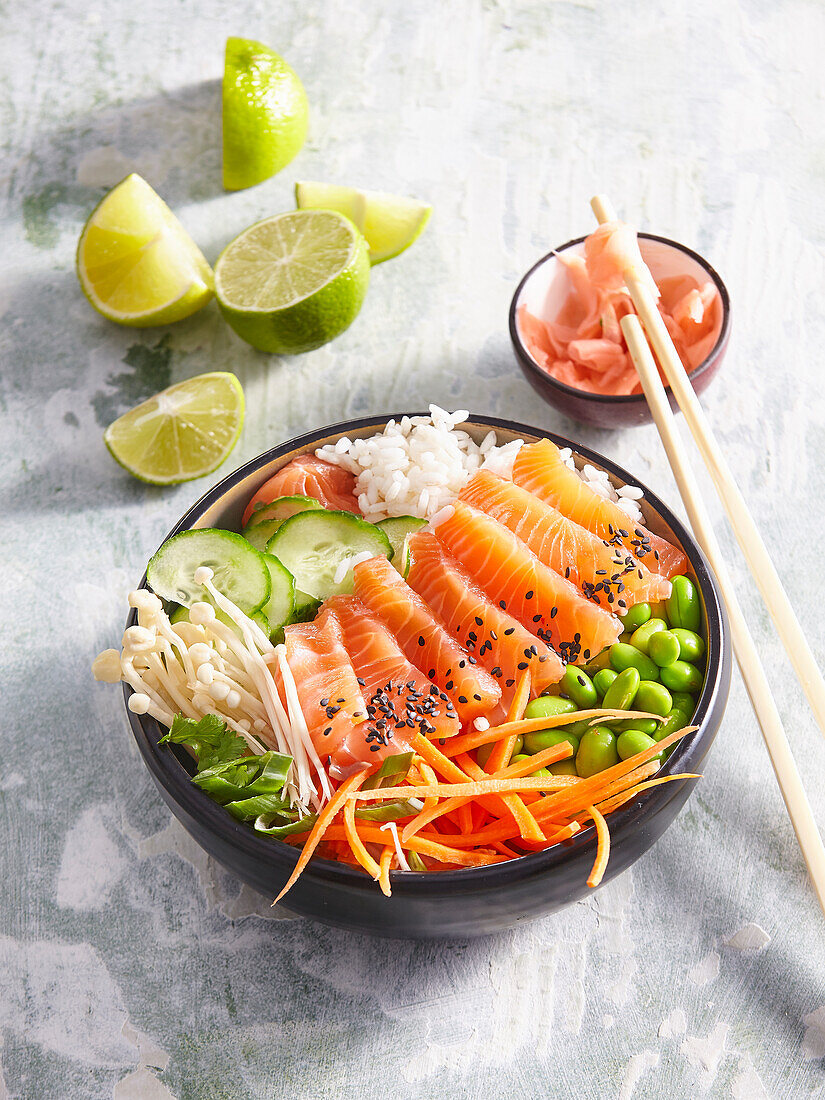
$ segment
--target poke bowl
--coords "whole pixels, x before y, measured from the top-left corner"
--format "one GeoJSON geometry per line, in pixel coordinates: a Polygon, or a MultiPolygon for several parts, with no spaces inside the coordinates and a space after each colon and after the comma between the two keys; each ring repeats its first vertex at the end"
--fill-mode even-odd
{"type": "MultiPolygon", "coordinates": [[[[422,939],[484,936],[551,913],[584,897],[598,844],[595,815],[558,843],[540,850],[504,846],[494,862],[435,870],[432,865],[390,871],[391,893],[386,897],[362,868],[329,856],[324,849],[307,861],[284,903],[291,912],[335,926],[380,936],[422,939]]],[[[697,544],[667,506],[631,474],[598,453],[523,424],[473,414],[460,426],[478,446],[493,433],[500,448],[516,440],[569,449],[577,465],[617,487],[635,486],[629,499],[642,494],[645,528],[651,538],[685,556],[706,645],[689,719],[693,731],[674,741],[664,762],[656,761],[656,780],[609,813],[610,857],[600,877],[606,883],[626,869],[659,839],[686,802],[696,781],[669,777],[697,772],[719,729],[730,686],[731,661],[725,616],[714,579],[697,544]]],[[[191,835],[218,863],[264,896],[275,898],[295,871],[302,851],[276,830],[268,835],[236,817],[192,780],[197,766],[182,744],[169,743],[165,727],[140,702],[133,684],[123,683],[128,718],[141,755],[167,805],[191,835]]],[[[344,441],[368,440],[402,417],[377,416],[334,425],[297,437],[262,454],[223,479],[183,515],[160,548],[182,533],[218,528],[238,533],[253,499],[272,478],[296,459],[344,441]]],[[[483,719],[461,729],[464,736],[483,737],[490,723],[483,719]]],[[[126,628],[140,632],[136,599],[126,628]]],[[[335,699],[323,698],[328,715],[338,709],[335,699]]],[[[442,691],[447,717],[454,711],[442,691]]],[[[148,588],[145,574],[136,596],[148,588]]],[[[434,745],[449,745],[442,737],[434,745]]],[[[632,637],[628,628],[620,638],[632,637]]]]}
{"type": "MultiPolygon", "coordinates": [[[[520,280],[512,299],[509,314],[509,330],[516,357],[527,380],[548,404],[575,420],[607,428],[638,425],[651,422],[651,414],[645,397],[638,386],[633,393],[592,392],[554,376],[541,352],[532,347],[525,325],[525,309],[537,317],[555,318],[563,308],[570,288],[564,264],[570,259],[583,256],[587,238],[581,237],[565,243],[539,259],[520,280]]],[[[682,279],[686,286],[704,286],[713,292],[713,313],[709,330],[701,342],[702,353],[698,362],[686,363],[692,385],[697,393],[702,393],[719,371],[728,348],[731,326],[731,309],[728,291],[721,277],[702,256],[679,242],[649,233],[638,233],[638,244],[641,255],[667,302],[669,293],[677,294],[682,279]]],[[[666,391],[673,409],[679,409],[667,383],[666,391]]],[[[678,339],[678,327],[669,324],[670,333],[678,339]]]]}

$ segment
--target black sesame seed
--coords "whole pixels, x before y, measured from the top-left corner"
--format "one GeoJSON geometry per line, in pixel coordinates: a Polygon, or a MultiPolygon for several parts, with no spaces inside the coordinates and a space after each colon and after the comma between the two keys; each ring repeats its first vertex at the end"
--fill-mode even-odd
{"type": "Polygon", "coordinates": [[[525,670],[529,667],[527,662],[520,662],[517,666],[517,668],[521,671],[525,670]]]}
{"type": "Polygon", "coordinates": [[[468,700],[466,696],[462,695],[459,695],[458,700],[461,704],[467,704],[468,700]]]}
{"type": "Polygon", "coordinates": [[[515,631],[515,627],[510,627],[505,630],[504,633],[505,636],[508,636],[512,635],[515,631]]]}
{"type": "Polygon", "coordinates": [[[418,641],[418,645],[422,648],[425,644],[425,640],[423,636],[419,636],[418,641]]]}
{"type": "Polygon", "coordinates": [[[533,616],[532,621],[535,623],[540,622],[542,618],[541,614],[536,614],[538,615],[533,616]]]}
{"type": "Polygon", "coordinates": [[[533,590],[528,590],[525,595],[525,599],[529,600],[533,598],[534,594],[533,590]]]}

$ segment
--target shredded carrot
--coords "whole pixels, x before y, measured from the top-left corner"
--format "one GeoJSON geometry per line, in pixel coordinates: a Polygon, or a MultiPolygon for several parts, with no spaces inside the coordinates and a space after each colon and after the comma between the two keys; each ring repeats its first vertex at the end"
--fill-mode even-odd
{"type": "Polygon", "coordinates": [[[596,708],[542,718],[524,719],[504,723],[487,729],[453,737],[446,742],[444,749],[446,756],[453,758],[460,753],[472,750],[488,744],[495,744],[505,737],[522,735],[561,727],[576,721],[593,718],[598,722],[620,719],[636,718],[653,719],[659,722],[663,721],[662,716],[646,712],[608,710],[596,708]]]}
{"type": "MultiPolygon", "coordinates": [[[[424,781],[427,786],[437,786],[437,778],[432,768],[422,760],[420,766],[420,772],[424,781]]],[[[435,795],[424,800],[424,809],[437,805],[438,800],[435,795]]]]}
{"type": "MultiPolygon", "coordinates": [[[[501,855],[491,850],[479,849],[470,851],[454,848],[445,843],[447,837],[436,834],[438,840],[416,836],[404,843],[403,847],[430,857],[442,863],[464,866],[482,866],[501,861],[501,855]]],[[[365,841],[378,843],[382,846],[386,844],[387,835],[376,826],[361,826],[360,835],[365,841]]],[[[347,840],[344,826],[330,825],[327,831],[330,838],[337,840],[347,840]]],[[[286,839],[289,844],[300,844],[300,836],[294,834],[286,839]]]]}
{"type": "Polygon", "coordinates": [[[473,830],[473,824],[472,801],[468,799],[458,806],[458,822],[460,831],[464,833],[471,833],[473,830]]]}
{"type": "MultiPolygon", "coordinates": [[[[519,827],[520,835],[525,838],[543,842],[545,838],[541,829],[521,798],[514,794],[505,796],[500,800],[511,814],[519,827]]],[[[487,773],[474,761],[467,754],[463,754],[459,759],[464,770],[474,779],[481,780],[486,778],[487,773]]],[[[468,832],[473,831],[472,827],[461,831],[468,832]]]]}
{"type": "Polygon", "coordinates": [[[530,776],[500,779],[490,776],[482,780],[458,782],[453,784],[441,783],[436,786],[397,786],[366,790],[351,789],[347,796],[347,800],[375,800],[379,801],[403,798],[424,798],[431,794],[440,797],[461,797],[468,796],[474,798],[490,795],[508,794],[512,792],[552,790],[556,776],[534,777],[530,776]]]}
{"type": "Polygon", "coordinates": [[[679,779],[699,779],[701,775],[694,773],[681,773],[673,775],[647,780],[636,785],[629,791],[623,792],[599,803],[599,808],[605,815],[647,790],[679,779]]]}
{"type": "MultiPolygon", "coordinates": [[[[499,771],[510,759],[513,754],[518,734],[508,733],[496,742],[485,765],[485,771],[492,773],[499,771]]],[[[507,722],[511,724],[521,719],[530,697],[531,689],[531,677],[529,669],[524,671],[517,685],[507,716],[507,722]]]]}
{"type": "Polygon", "coordinates": [[[391,863],[394,855],[394,844],[387,844],[383,849],[380,857],[379,864],[380,871],[378,879],[379,885],[384,895],[388,897],[391,896],[391,889],[389,875],[391,863]]]}
{"type": "Polygon", "coordinates": [[[607,866],[610,849],[610,836],[608,826],[602,813],[592,805],[588,807],[588,813],[592,818],[596,827],[597,841],[597,854],[590,875],[587,880],[588,887],[594,888],[600,884],[607,866]]]}
{"type": "Polygon", "coordinates": [[[455,764],[452,760],[439,751],[440,750],[422,735],[418,733],[412,738],[411,747],[415,749],[425,762],[429,764],[434,770],[446,778],[459,782],[465,781],[467,777],[455,764]]]}
{"type": "Polygon", "coordinates": [[[355,801],[347,801],[344,806],[343,814],[344,826],[350,848],[356,860],[373,879],[378,879],[380,874],[380,867],[366,849],[358,833],[355,816],[355,801]]]}
{"type": "MultiPolygon", "coordinates": [[[[563,740],[560,744],[538,752],[528,760],[521,761],[510,765],[504,769],[495,773],[495,778],[518,777],[529,774],[538,769],[547,765],[572,756],[573,752],[571,743],[563,740]]],[[[559,776],[555,778],[567,780],[558,786],[567,786],[578,781],[576,776],[559,776]]]]}
{"type": "MultiPolygon", "coordinates": [[[[368,771],[356,773],[345,780],[320,812],[307,839],[303,845],[301,853],[294,869],[286,884],[275,899],[273,905],[280,901],[292,887],[300,876],[337,813],[346,804],[349,794],[358,790],[374,769],[368,771]]],[[[330,837],[330,839],[343,839],[349,841],[348,836],[342,837],[330,837]]]]}

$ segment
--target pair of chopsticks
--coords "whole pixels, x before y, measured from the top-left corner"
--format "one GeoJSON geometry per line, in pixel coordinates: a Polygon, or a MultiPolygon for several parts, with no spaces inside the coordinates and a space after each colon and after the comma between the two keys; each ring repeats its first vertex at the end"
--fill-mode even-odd
{"type": "MultiPolygon", "coordinates": [[[[715,574],[729,615],[734,652],[820,906],[825,914],[825,850],[766,676],[734,590],[731,576],[723,557],[681,439],[648,340],[652,346],[716,488],[752,574],[818,722],[825,733],[825,683],[763,541],[730,472],[647,284],[650,272],[632,267],[624,272],[624,280],[637,313],[622,317],[621,327],[669,461],[695,535],[715,574]]],[[[596,195],[590,204],[600,224],[617,220],[609,199],[596,195]]]]}

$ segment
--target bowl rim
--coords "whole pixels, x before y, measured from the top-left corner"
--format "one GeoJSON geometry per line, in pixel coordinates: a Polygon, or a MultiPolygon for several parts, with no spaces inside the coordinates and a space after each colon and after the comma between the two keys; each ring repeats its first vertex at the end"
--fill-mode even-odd
{"type": "MultiPolygon", "coordinates": [[[[553,377],[537,363],[525,346],[518,328],[517,317],[517,307],[522,290],[530,278],[539,268],[562,252],[583,243],[587,236],[582,236],[568,241],[547,253],[534,263],[520,280],[512,297],[508,317],[509,333],[515,350],[523,365],[538,375],[541,381],[565,394],[606,406],[615,405],[627,407],[646,405],[645,393],[623,395],[598,394],[567,385],[553,377]]],[[[688,376],[692,379],[699,379],[706,373],[711,372],[718,359],[723,353],[729,340],[731,327],[731,309],[729,292],[720,275],[706,259],[690,247],[672,239],[659,235],[640,231],[637,237],[664,244],[684,253],[700,265],[717,286],[722,303],[722,323],[717,341],[706,357],[688,376]]],[[[665,390],[670,392],[670,385],[665,382],[665,390]]]]}
{"type": "MultiPolygon", "coordinates": [[[[717,732],[708,722],[725,687],[723,672],[729,656],[726,617],[710,566],[686,527],[655,493],[606,456],[555,433],[506,419],[469,413],[468,424],[509,431],[537,439],[550,438],[558,447],[570,447],[576,455],[602,468],[622,483],[639,484],[645,500],[670,529],[685,552],[697,580],[706,613],[707,648],[705,680],[693,720],[698,729],[680,740],[656,777],[678,771],[693,771],[709,750],[717,732]]],[[[122,686],[126,715],[143,759],[153,776],[188,818],[216,836],[225,847],[236,849],[279,870],[293,868],[301,851],[277,839],[261,835],[233,817],[192,783],[190,775],[176,754],[158,743],[164,731],[152,716],[132,713],[127,706],[132,689],[125,681],[122,686]]],[[[391,872],[394,896],[423,891],[431,898],[473,892],[545,874],[579,858],[595,841],[595,828],[591,823],[570,839],[547,849],[489,866],[432,872],[391,872]]],[[[328,425],[289,439],[246,462],[204,493],[175,524],[162,541],[188,528],[234,485],[287,453],[307,453],[318,439],[368,428],[382,429],[390,419],[428,414],[411,412],[359,418],[328,425]]],[[[625,835],[634,833],[645,817],[652,816],[679,794],[687,780],[678,780],[649,789],[610,815],[611,844],[614,852],[625,835]]],[[[318,882],[357,891],[376,888],[370,877],[342,863],[315,857],[303,872],[318,882]]],[[[131,608],[126,626],[135,625],[138,612],[131,608]]],[[[145,572],[138,588],[148,588],[145,572]]]]}

